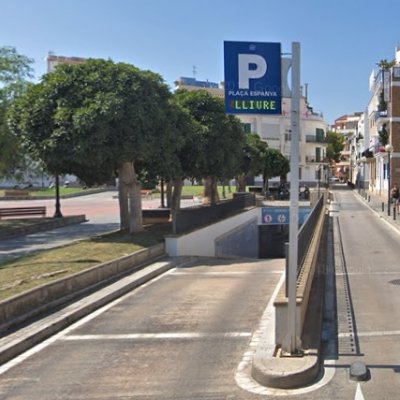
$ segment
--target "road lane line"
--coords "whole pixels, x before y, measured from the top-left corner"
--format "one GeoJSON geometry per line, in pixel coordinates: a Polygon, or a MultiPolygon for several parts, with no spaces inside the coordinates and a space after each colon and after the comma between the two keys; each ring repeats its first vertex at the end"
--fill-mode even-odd
{"type": "Polygon", "coordinates": [[[268,271],[225,271],[227,272],[221,271],[203,271],[205,272],[199,271],[180,271],[178,268],[173,274],[174,276],[181,275],[229,275],[240,275],[261,274],[280,274],[282,273],[281,269],[280,271],[276,270],[268,271]]]}
{"type": "Polygon", "coordinates": [[[105,340],[151,340],[180,339],[204,339],[227,338],[243,338],[249,337],[253,334],[250,332],[226,332],[218,333],[184,332],[170,332],[168,333],[147,333],[125,334],[110,334],[88,335],[71,335],[63,336],[60,340],[66,341],[105,340]]]}
{"type": "MultiPolygon", "coordinates": [[[[398,331],[385,331],[365,332],[357,332],[357,337],[371,337],[390,336],[395,336],[400,335],[400,330],[398,331]]],[[[354,335],[352,333],[344,332],[338,334],[338,338],[347,338],[352,336],[354,335]]]]}

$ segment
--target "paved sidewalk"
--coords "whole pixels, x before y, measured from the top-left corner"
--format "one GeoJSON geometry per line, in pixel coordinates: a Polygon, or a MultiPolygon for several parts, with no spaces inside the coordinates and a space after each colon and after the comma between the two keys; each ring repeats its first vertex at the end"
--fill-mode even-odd
{"type": "Polygon", "coordinates": [[[84,239],[119,229],[119,223],[107,222],[109,223],[96,223],[86,222],[75,225],[71,225],[50,230],[4,240],[0,240],[0,263],[15,258],[26,255],[32,252],[49,249],[65,245],[71,242],[84,239]]]}
{"type": "Polygon", "coordinates": [[[387,197],[382,197],[373,193],[367,192],[360,192],[356,189],[354,189],[353,192],[356,196],[358,198],[379,216],[394,227],[400,230],[400,215],[396,213],[393,213],[393,209],[394,205],[391,203],[390,215],[388,215],[388,201],[387,197]]]}
{"type": "MultiPolygon", "coordinates": [[[[67,226],[8,239],[0,240],[0,263],[6,260],[23,256],[35,251],[48,249],[61,246],[77,240],[81,240],[93,236],[119,229],[119,224],[118,201],[112,198],[113,192],[104,192],[102,193],[61,200],[62,210],[63,215],[66,216],[85,214],[87,222],[67,226]]],[[[54,200],[34,200],[35,204],[39,203],[46,206],[47,210],[47,215],[50,216],[54,214],[54,200]]],[[[32,200],[22,200],[17,202],[19,206],[28,206],[32,204],[32,200]]],[[[3,201],[1,207],[15,206],[16,201],[3,201]]]]}

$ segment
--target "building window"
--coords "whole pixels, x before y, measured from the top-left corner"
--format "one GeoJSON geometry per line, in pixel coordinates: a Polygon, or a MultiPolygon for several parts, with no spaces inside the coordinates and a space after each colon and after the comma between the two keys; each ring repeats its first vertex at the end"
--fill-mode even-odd
{"type": "Polygon", "coordinates": [[[320,128],[316,128],[316,142],[321,143],[323,143],[325,140],[325,134],[324,130],[320,128]]]}
{"type": "Polygon", "coordinates": [[[318,146],[315,150],[315,161],[317,162],[321,162],[321,148],[319,147],[318,146]]]}

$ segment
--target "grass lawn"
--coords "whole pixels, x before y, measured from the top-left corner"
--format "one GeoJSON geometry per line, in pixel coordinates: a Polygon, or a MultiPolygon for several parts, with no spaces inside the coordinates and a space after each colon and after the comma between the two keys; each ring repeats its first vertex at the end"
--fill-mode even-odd
{"type": "MultiPolygon", "coordinates": [[[[51,196],[55,197],[55,188],[44,188],[42,189],[38,189],[30,190],[29,193],[30,191],[31,196],[37,197],[46,196],[51,196]]],[[[71,194],[82,192],[83,190],[82,188],[68,187],[60,187],[60,194],[61,196],[71,194]]]]}
{"type": "MultiPolygon", "coordinates": [[[[182,190],[182,194],[185,195],[195,195],[193,196],[203,195],[204,191],[204,186],[183,186],[182,190]]],[[[236,187],[232,186],[230,187],[231,193],[230,193],[229,191],[229,187],[225,185],[225,192],[227,197],[231,197],[231,194],[232,193],[236,191],[236,187]]],[[[222,186],[218,186],[218,192],[221,199],[222,197],[223,188],[222,186]]]]}
{"type": "MultiPolygon", "coordinates": [[[[44,189],[37,188],[32,189],[26,189],[32,197],[55,197],[55,188],[42,188],[44,189]]],[[[198,196],[204,194],[204,186],[183,186],[182,193],[184,195],[189,195],[198,196]]],[[[86,189],[71,187],[60,187],[60,196],[84,192],[90,193],[90,189],[86,189]]],[[[232,186],[230,188],[230,192],[228,186],[225,186],[226,197],[231,197],[231,194],[236,191],[236,187],[232,186]]],[[[218,191],[221,198],[222,198],[223,187],[218,185],[218,191]]],[[[0,197],[4,197],[4,191],[3,188],[0,192],[0,197]]],[[[159,192],[154,194],[153,196],[160,196],[159,192]]]]}
{"type": "MultiPolygon", "coordinates": [[[[33,197],[55,197],[55,188],[33,188],[29,189],[23,189],[26,190],[33,197]]],[[[84,189],[77,187],[60,187],[60,196],[61,196],[83,192],[85,192],[90,193],[90,189],[84,189]]],[[[3,189],[1,190],[0,191],[0,197],[3,197],[4,195],[5,190],[3,189]]]]}
{"type": "Polygon", "coordinates": [[[156,225],[146,228],[143,232],[133,235],[117,232],[92,238],[54,249],[39,252],[0,264],[0,301],[32,288],[83,270],[107,261],[118,258],[162,242],[165,234],[170,233],[170,224],[156,225]]]}

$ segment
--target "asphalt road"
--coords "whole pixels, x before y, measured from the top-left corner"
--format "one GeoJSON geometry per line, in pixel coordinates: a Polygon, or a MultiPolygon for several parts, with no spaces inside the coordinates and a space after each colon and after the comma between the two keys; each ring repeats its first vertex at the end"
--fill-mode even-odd
{"type": "Polygon", "coordinates": [[[400,254],[400,230],[398,224],[391,224],[370,208],[367,203],[352,191],[342,189],[335,190],[335,198],[339,206],[339,211],[330,218],[330,231],[328,237],[331,246],[328,250],[327,263],[324,327],[323,335],[324,369],[319,381],[309,387],[291,391],[279,398],[292,398],[307,400],[327,399],[334,400],[393,400],[399,398],[400,386],[400,348],[397,343],[400,335],[400,272],[399,264],[400,254]],[[357,381],[352,373],[356,372],[355,363],[361,363],[366,366],[368,372],[365,380],[357,381]]]}

